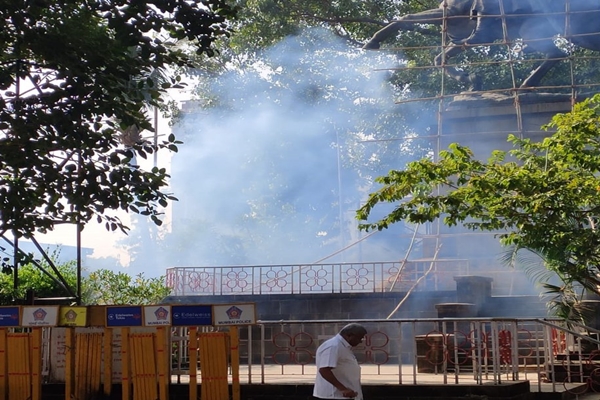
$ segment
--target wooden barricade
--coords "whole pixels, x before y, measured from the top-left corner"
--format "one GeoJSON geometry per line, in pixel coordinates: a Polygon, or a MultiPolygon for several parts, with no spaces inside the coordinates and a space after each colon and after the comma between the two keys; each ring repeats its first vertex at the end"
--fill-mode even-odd
{"type": "Polygon", "coordinates": [[[156,356],[155,345],[155,334],[149,333],[144,334],[130,334],[129,339],[131,381],[133,388],[133,400],[140,400],[159,399],[158,386],[158,380],[156,356]]]}
{"type": "Polygon", "coordinates": [[[11,400],[41,400],[41,353],[42,339],[41,328],[33,328],[31,332],[11,333],[4,329],[0,329],[0,351],[4,351],[0,368],[0,398],[11,400]]]}
{"type": "MultiPolygon", "coordinates": [[[[60,316],[58,307],[29,309],[20,317],[20,307],[10,307],[10,322],[20,318],[20,325],[9,325],[0,327],[0,400],[42,400],[42,365],[46,356],[49,363],[49,377],[58,381],[64,376],[65,400],[85,400],[99,395],[110,396],[112,385],[120,380],[123,400],[168,400],[171,377],[171,326],[188,327],[189,339],[189,392],[191,400],[240,400],[239,363],[239,338],[237,326],[227,324],[232,317],[224,316],[221,320],[213,319],[213,310],[203,305],[191,310],[184,309],[184,315],[198,316],[196,320],[171,325],[167,318],[171,311],[161,306],[153,306],[145,315],[141,306],[114,307],[110,313],[104,308],[70,309],[60,316]],[[43,351],[43,336],[44,329],[55,327],[65,329],[49,336],[47,353],[43,351]],[[199,332],[199,326],[208,327],[211,322],[218,328],[229,327],[229,331],[199,332]],[[200,397],[198,391],[198,383],[201,389],[200,397]]],[[[232,306],[228,307],[239,316],[245,309],[232,306]]],[[[242,322],[251,322],[254,318],[249,318],[242,322]]]]}
{"type": "Polygon", "coordinates": [[[7,370],[8,366],[7,361],[7,329],[3,328],[0,328],[0,399],[4,400],[7,398],[8,388],[8,381],[7,370]]]}
{"type": "Polygon", "coordinates": [[[31,395],[31,379],[29,337],[29,333],[9,333],[7,336],[7,360],[12,360],[8,364],[8,374],[9,400],[22,400],[29,399],[31,395]]]}
{"type": "Polygon", "coordinates": [[[80,400],[87,399],[98,394],[101,389],[102,364],[103,338],[103,333],[77,333],[75,337],[75,399],[80,400]]]}
{"type": "Polygon", "coordinates": [[[230,398],[229,394],[228,371],[228,336],[226,332],[211,332],[209,333],[201,333],[198,338],[199,343],[201,381],[201,398],[204,400],[227,400],[230,398]]]}
{"type": "Polygon", "coordinates": [[[132,333],[124,329],[125,333],[122,338],[123,341],[127,341],[127,346],[124,346],[123,359],[127,358],[127,362],[123,363],[123,383],[128,389],[123,391],[123,399],[131,399],[130,388],[133,396],[133,400],[168,400],[168,387],[170,378],[168,372],[168,360],[165,353],[168,339],[164,328],[157,328],[156,332],[152,333],[132,333]],[[128,373],[124,374],[127,367],[128,373]]]}

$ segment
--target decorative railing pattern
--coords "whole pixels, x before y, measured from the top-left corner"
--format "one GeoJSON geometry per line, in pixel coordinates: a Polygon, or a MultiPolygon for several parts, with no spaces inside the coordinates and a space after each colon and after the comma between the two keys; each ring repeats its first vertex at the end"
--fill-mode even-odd
{"type": "Polygon", "coordinates": [[[173,289],[172,296],[195,295],[258,294],[271,294],[332,293],[400,291],[409,289],[421,278],[417,290],[451,290],[456,287],[452,276],[470,273],[466,260],[439,260],[433,261],[346,263],[294,265],[188,267],[175,267],[167,269],[167,285],[173,289]]]}

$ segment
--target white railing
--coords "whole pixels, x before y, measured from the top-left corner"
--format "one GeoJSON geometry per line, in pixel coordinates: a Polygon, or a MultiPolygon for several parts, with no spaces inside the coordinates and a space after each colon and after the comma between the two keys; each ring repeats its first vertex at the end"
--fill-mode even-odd
{"type": "Polygon", "coordinates": [[[469,275],[469,265],[467,260],[423,260],[425,261],[395,262],[344,263],[293,265],[237,266],[195,267],[178,267],[168,268],[166,274],[167,284],[172,290],[172,295],[178,296],[191,295],[259,294],[343,293],[366,292],[405,291],[410,288],[421,278],[425,277],[419,284],[417,290],[455,290],[454,275],[469,275]]]}
{"type": "MultiPolygon", "coordinates": [[[[403,384],[499,384],[508,381],[530,381],[532,388],[538,391],[568,391],[574,394],[580,394],[586,391],[597,391],[600,387],[600,353],[596,330],[580,326],[570,329],[561,320],[545,319],[479,319],[359,320],[369,331],[363,343],[354,350],[362,368],[362,375],[364,383],[403,384]]],[[[334,335],[349,321],[345,320],[325,321],[259,321],[258,326],[241,328],[240,358],[242,381],[247,384],[312,382],[315,376],[314,355],[319,344],[324,340],[334,335]]],[[[172,373],[179,382],[186,379],[186,355],[180,351],[181,358],[174,360],[172,373]]],[[[172,338],[182,350],[187,348],[185,328],[172,338]]]]}

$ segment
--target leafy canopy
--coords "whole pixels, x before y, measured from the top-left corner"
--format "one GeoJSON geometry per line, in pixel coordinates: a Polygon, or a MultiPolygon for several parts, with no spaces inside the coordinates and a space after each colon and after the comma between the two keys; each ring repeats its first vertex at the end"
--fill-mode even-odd
{"type": "Polygon", "coordinates": [[[84,300],[85,304],[116,305],[139,304],[157,304],[171,293],[171,289],[165,285],[165,277],[149,278],[145,277],[143,273],[134,276],[121,272],[117,272],[106,269],[100,269],[91,272],[85,279],[82,286],[85,292],[85,296],[84,300]]]}
{"type": "Polygon", "coordinates": [[[213,44],[217,37],[228,34],[226,18],[234,16],[235,10],[224,0],[183,1],[163,0],[109,0],[75,1],[28,0],[22,1],[0,0],[0,233],[12,230],[20,236],[30,237],[37,229],[44,233],[60,223],[85,223],[95,217],[110,229],[127,229],[119,219],[104,213],[109,210],[123,209],[149,216],[155,223],[160,224],[159,211],[173,196],[163,191],[168,175],[161,167],[146,171],[136,165],[135,158],[165,148],[176,152],[178,143],[172,135],[156,145],[140,137],[139,131],[152,128],[145,111],[147,106],[162,107],[165,90],[178,85],[180,78],[170,72],[172,68],[191,65],[192,56],[173,45],[177,41],[185,38],[197,54],[212,56],[215,52],[213,44]]]}
{"type": "Polygon", "coordinates": [[[556,272],[567,283],[577,283],[594,292],[598,292],[600,266],[600,235],[597,226],[600,209],[600,94],[576,105],[571,113],[556,115],[546,128],[556,128],[556,133],[540,142],[509,136],[515,148],[509,152],[495,151],[487,162],[475,159],[469,148],[454,144],[447,150],[441,152],[439,161],[424,159],[410,163],[405,170],[395,170],[377,180],[383,187],[369,195],[368,201],[356,213],[362,230],[383,229],[399,221],[422,223],[441,218],[449,226],[460,224],[474,230],[498,231],[498,236],[503,244],[531,250],[543,256],[547,268],[556,272]],[[369,222],[368,218],[374,207],[387,202],[398,204],[393,211],[379,221],[369,222]]]}

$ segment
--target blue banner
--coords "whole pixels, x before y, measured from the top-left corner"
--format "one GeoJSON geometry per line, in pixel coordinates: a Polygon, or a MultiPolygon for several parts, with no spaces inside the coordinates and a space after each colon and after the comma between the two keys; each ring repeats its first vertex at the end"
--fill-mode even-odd
{"type": "Polygon", "coordinates": [[[108,307],[106,313],[106,326],[111,327],[129,327],[142,326],[142,306],[127,306],[123,307],[108,307]]]}
{"type": "Polygon", "coordinates": [[[20,316],[19,307],[14,306],[12,307],[0,307],[0,326],[5,327],[14,327],[20,325],[20,316]]]}
{"type": "Polygon", "coordinates": [[[172,326],[208,326],[212,325],[212,305],[172,305],[172,326]]]}

